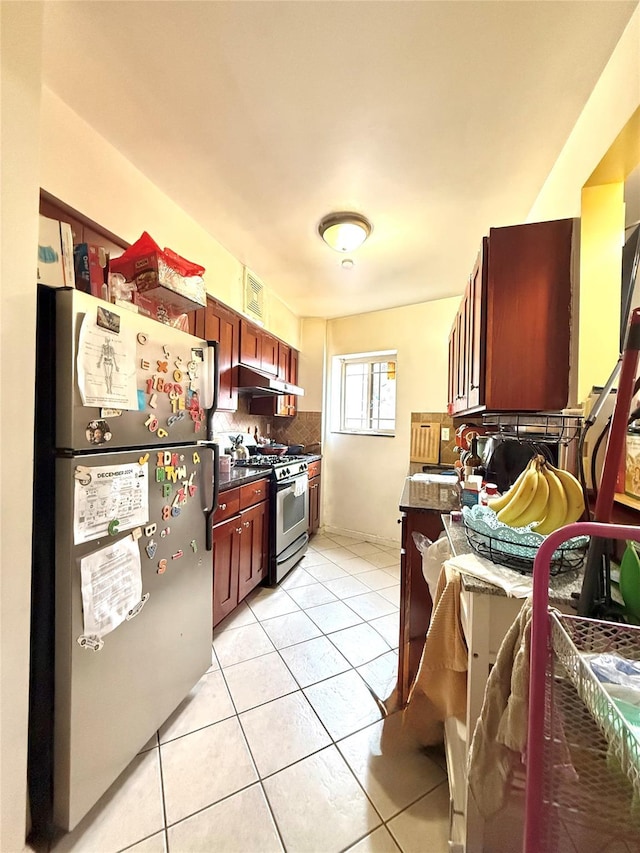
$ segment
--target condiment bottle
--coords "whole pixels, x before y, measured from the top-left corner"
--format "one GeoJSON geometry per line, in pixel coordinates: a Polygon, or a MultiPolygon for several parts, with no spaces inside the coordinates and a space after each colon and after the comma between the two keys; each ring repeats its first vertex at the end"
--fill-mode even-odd
{"type": "Polygon", "coordinates": [[[499,495],[496,483],[486,483],[480,493],[480,499],[479,501],[480,505],[487,505],[489,499],[500,496],[499,495]]]}
{"type": "Polygon", "coordinates": [[[470,453],[466,457],[464,462],[465,476],[465,481],[470,476],[477,473],[482,473],[476,469],[479,469],[482,465],[482,460],[479,456],[477,450],[477,433],[472,433],[467,437],[471,439],[470,453]]]}

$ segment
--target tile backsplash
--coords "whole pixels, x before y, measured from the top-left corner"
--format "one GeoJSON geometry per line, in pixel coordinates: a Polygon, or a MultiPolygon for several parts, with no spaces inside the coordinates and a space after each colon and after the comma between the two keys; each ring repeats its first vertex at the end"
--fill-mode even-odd
{"type": "Polygon", "coordinates": [[[257,427],[259,435],[273,439],[279,443],[288,444],[303,444],[307,450],[320,453],[321,433],[321,412],[300,412],[292,418],[279,418],[250,414],[249,409],[249,398],[241,394],[238,399],[238,409],[234,412],[217,412],[213,419],[214,432],[216,436],[242,433],[245,437],[244,441],[248,444],[253,442],[255,429],[257,427]]]}

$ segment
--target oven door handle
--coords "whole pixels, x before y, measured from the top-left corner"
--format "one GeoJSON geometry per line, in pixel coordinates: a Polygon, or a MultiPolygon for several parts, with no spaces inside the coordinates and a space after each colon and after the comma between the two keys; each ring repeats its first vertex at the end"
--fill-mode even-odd
{"type": "Polygon", "coordinates": [[[304,474],[300,474],[284,482],[278,482],[276,490],[278,495],[283,495],[289,492],[293,492],[295,487],[295,483],[297,480],[304,479],[308,480],[308,474],[305,472],[304,474]]]}

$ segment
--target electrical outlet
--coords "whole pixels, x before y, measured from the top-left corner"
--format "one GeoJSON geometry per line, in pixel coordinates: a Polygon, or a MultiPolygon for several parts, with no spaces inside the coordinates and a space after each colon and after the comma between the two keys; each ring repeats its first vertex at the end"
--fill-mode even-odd
{"type": "Polygon", "coordinates": [[[449,441],[450,439],[450,428],[444,426],[441,430],[441,440],[445,441],[449,441]]]}

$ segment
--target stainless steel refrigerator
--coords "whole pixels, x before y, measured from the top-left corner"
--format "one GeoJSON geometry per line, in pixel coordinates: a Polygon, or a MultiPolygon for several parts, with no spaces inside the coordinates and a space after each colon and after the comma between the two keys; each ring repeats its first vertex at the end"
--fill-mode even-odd
{"type": "Polygon", "coordinates": [[[217,389],[216,345],[73,289],[40,293],[36,397],[52,397],[36,414],[36,437],[45,447],[36,448],[34,514],[34,590],[29,770],[33,812],[40,827],[74,828],[211,665],[212,583],[210,516],[217,497],[217,447],[207,442],[217,389]],[[48,774],[37,762],[49,758],[48,774]],[[49,640],[37,639],[41,628],[49,640]]]}

